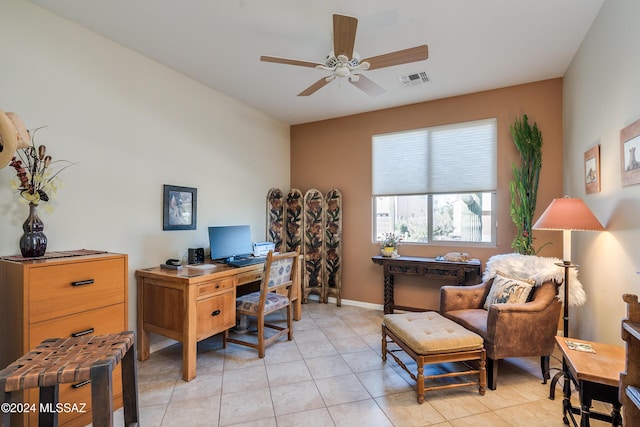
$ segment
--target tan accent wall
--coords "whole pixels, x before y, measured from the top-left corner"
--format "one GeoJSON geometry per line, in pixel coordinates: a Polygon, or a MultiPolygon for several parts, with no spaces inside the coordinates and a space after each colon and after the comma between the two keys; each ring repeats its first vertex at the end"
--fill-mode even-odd
{"type": "MultiPolygon", "coordinates": [[[[339,188],[343,194],[343,262],[342,299],[378,304],[383,304],[382,268],[370,260],[380,250],[372,235],[371,156],[371,135],[495,117],[498,121],[498,181],[497,200],[498,220],[497,247],[485,248],[401,244],[399,249],[400,255],[433,257],[451,251],[463,250],[484,263],[491,255],[512,252],[511,245],[515,231],[509,212],[509,182],[512,177],[512,165],[519,157],[508,128],[517,116],[527,114],[531,123],[536,122],[543,135],[543,164],[538,195],[537,218],[553,198],[562,196],[562,78],[539,82],[322,121],[291,126],[291,185],[304,193],[312,187],[324,192],[332,188],[339,188]]],[[[395,304],[434,309],[438,308],[440,282],[408,277],[396,280],[395,304]]],[[[562,253],[561,233],[546,233],[545,239],[553,239],[541,254],[560,257],[562,253]]]]}

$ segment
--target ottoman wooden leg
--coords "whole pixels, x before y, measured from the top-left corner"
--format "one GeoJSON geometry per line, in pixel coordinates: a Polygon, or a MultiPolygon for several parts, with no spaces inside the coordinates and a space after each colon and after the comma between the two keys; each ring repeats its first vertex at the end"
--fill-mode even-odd
{"type": "Polygon", "coordinates": [[[58,385],[53,385],[55,386],[40,387],[39,394],[39,402],[45,406],[39,409],[48,409],[48,412],[39,412],[38,421],[38,426],[52,426],[50,427],[58,426],[58,413],[56,410],[56,406],[58,402],[59,393],[58,385]]]}
{"type": "Polygon", "coordinates": [[[382,351],[382,360],[386,362],[387,358],[387,347],[386,332],[384,324],[382,327],[382,341],[381,345],[382,351]]]}
{"type": "Polygon", "coordinates": [[[113,427],[112,377],[110,364],[94,364],[91,368],[91,385],[92,407],[92,423],[93,427],[113,427]]]}
{"type": "MultiPolygon", "coordinates": [[[[2,411],[0,421],[0,425],[3,426],[10,426],[10,411],[2,411]]],[[[12,403],[12,394],[9,392],[4,392],[3,395],[3,399],[1,403],[12,403]]],[[[4,388],[4,381],[0,380],[0,388],[1,386],[0,392],[5,389],[4,388]]]]}
{"type": "Polygon", "coordinates": [[[137,379],[137,363],[135,346],[131,346],[123,358],[121,364],[123,391],[123,405],[125,426],[135,425],[139,424],[138,394],[137,379]]]}
{"type": "Polygon", "coordinates": [[[424,401],[424,390],[425,386],[424,381],[424,361],[419,357],[417,361],[417,402],[421,405],[424,401]]]}
{"type": "Polygon", "coordinates": [[[485,395],[486,391],[486,385],[487,381],[486,372],[486,353],[483,348],[481,355],[479,366],[479,395],[485,395]]]}

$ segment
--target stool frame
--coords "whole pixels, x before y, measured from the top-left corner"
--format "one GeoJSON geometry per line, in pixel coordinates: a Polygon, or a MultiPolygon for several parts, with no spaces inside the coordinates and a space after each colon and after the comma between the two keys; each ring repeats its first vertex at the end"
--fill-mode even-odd
{"type": "Polygon", "coordinates": [[[479,394],[483,396],[486,392],[486,352],[484,348],[475,350],[439,353],[425,355],[417,353],[391,331],[382,323],[382,361],[387,362],[387,354],[391,356],[401,368],[403,368],[416,383],[417,389],[417,402],[421,405],[424,401],[424,394],[428,391],[477,385],[479,386],[479,394]],[[468,370],[424,376],[424,364],[431,364],[446,363],[449,362],[463,362],[468,370]],[[469,381],[458,383],[454,383],[437,386],[426,386],[427,381],[442,378],[468,376],[470,375],[477,375],[478,379],[474,381],[469,381]],[[403,351],[413,359],[417,365],[417,374],[414,374],[394,353],[399,351],[403,351]],[[471,361],[478,361],[478,367],[477,369],[467,364],[471,361]],[[401,348],[396,349],[389,349],[389,343],[394,343],[401,348]]]}
{"type": "MultiPolygon", "coordinates": [[[[91,381],[92,423],[94,427],[113,427],[113,400],[112,371],[119,362],[122,370],[123,404],[125,426],[131,427],[139,425],[139,417],[137,381],[137,360],[134,331],[126,331],[121,333],[108,335],[90,335],[65,339],[46,339],[33,350],[18,359],[0,372],[0,389],[2,403],[13,403],[13,392],[39,387],[39,404],[49,408],[56,408],[59,395],[59,384],[91,381]]],[[[55,409],[45,412],[38,411],[38,426],[58,426],[58,414],[55,409]]],[[[0,427],[9,427],[11,413],[3,410],[0,420],[0,427]]]]}

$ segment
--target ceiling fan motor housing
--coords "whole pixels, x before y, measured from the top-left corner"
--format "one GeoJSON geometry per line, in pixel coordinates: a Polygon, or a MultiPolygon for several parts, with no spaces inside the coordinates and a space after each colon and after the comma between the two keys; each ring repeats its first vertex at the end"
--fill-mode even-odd
{"type": "MultiPolygon", "coordinates": [[[[338,67],[342,63],[335,55],[333,51],[326,56],[325,65],[330,68],[338,67]]],[[[360,57],[354,50],[353,57],[344,64],[349,66],[354,67],[358,66],[360,62],[360,57]]]]}

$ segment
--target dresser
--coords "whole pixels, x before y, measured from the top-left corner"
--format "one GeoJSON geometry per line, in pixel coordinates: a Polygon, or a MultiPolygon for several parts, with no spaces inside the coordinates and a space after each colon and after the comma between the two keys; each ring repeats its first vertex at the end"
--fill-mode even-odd
{"type": "MultiPolygon", "coordinates": [[[[128,299],[128,255],[109,253],[97,253],[90,255],[60,257],[49,259],[22,261],[0,259],[0,344],[0,366],[5,367],[47,338],[64,338],[89,334],[104,334],[120,332],[128,329],[127,313],[128,299]]],[[[83,426],[91,422],[91,384],[61,384],[59,392],[59,403],[86,404],[85,411],[71,411],[59,413],[60,426],[83,426]]],[[[121,373],[119,367],[113,371],[114,408],[122,407],[121,373]]],[[[37,413],[27,412],[17,425],[37,425],[37,413]]],[[[38,402],[38,389],[30,389],[20,401],[38,402]]]]}

